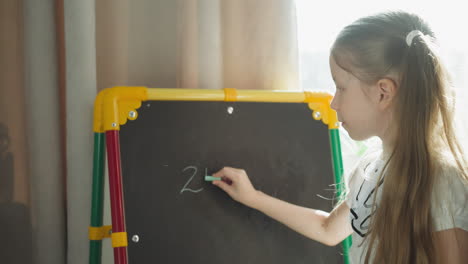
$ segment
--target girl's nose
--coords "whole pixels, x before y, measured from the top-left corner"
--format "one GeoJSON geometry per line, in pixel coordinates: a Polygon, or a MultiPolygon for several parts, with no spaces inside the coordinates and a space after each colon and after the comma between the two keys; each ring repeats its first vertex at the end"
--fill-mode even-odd
{"type": "Polygon", "coordinates": [[[337,111],[338,109],[337,97],[335,96],[334,96],[331,102],[330,106],[333,110],[337,111]]]}

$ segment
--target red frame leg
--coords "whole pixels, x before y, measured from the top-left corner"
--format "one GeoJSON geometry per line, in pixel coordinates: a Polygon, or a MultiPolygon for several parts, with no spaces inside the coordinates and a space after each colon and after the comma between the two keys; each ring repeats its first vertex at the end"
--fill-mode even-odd
{"type": "MultiPolygon", "coordinates": [[[[119,130],[106,131],[106,139],[109,175],[110,200],[111,206],[112,228],[112,233],[125,232],[125,223],[124,210],[123,197],[121,163],[120,151],[119,134],[119,130]]],[[[127,247],[114,247],[114,264],[127,264],[127,247]]]]}

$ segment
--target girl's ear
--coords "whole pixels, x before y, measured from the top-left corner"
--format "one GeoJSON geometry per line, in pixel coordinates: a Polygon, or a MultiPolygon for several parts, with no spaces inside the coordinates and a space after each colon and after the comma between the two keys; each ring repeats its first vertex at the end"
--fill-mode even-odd
{"type": "Polygon", "coordinates": [[[394,80],[393,80],[389,78],[382,78],[384,79],[380,79],[377,83],[379,99],[378,104],[380,109],[383,110],[387,109],[391,104],[396,95],[397,90],[397,86],[394,80]]]}

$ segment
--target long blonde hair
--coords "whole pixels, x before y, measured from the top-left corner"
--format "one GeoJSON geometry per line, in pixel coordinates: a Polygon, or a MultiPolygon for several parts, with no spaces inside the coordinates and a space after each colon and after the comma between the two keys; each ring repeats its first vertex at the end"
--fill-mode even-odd
{"type": "Polygon", "coordinates": [[[362,18],[343,29],[338,36],[331,50],[331,54],[339,66],[352,74],[366,84],[375,84],[379,79],[391,76],[398,76],[395,82],[398,86],[394,107],[393,122],[398,125],[396,142],[386,165],[384,182],[379,203],[375,210],[368,234],[364,239],[369,241],[365,262],[369,264],[372,254],[374,263],[429,263],[438,258],[434,242],[434,225],[431,213],[431,195],[441,168],[451,160],[451,166],[455,167],[463,182],[468,182],[467,165],[462,148],[455,134],[454,123],[454,95],[449,76],[438,53],[434,33],[425,21],[416,15],[401,11],[393,11],[362,18]],[[406,35],[413,30],[419,30],[421,34],[416,35],[409,46],[406,42],[406,35]],[[442,153],[448,153],[450,158],[445,160],[442,153]]]}

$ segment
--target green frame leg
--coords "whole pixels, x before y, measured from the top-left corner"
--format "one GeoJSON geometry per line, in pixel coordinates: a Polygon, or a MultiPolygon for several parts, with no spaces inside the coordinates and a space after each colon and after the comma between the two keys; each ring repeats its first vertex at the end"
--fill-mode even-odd
{"type": "MultiPolygon", "coordinates": [[[[343,163],[342,158],[341,146],[339,133],[339,129],[330,129],[329,131],[332,154],[333,166],[336,187],[337,197],[341,198],[345,190],[345,184],[343,175],[344,171],[343,163]]],[[[346,264],[349,264],[349,249],[352,243],[352,239],[350,235],[342,242],[344,258],[346,264]]]]}
{"type": "MultiPolygon", "coordinates": [[[[105,133],[94,133],[94,145],[93,168],[92,198],[91,221],[91,227],[101,227],[103,224],[103,203],[104,183],[105,149],[105,133]]],[[[89,261],[90,264],[101,264],[102,248],[102,240],[90,240],[90,244],[89,261]]]]}

